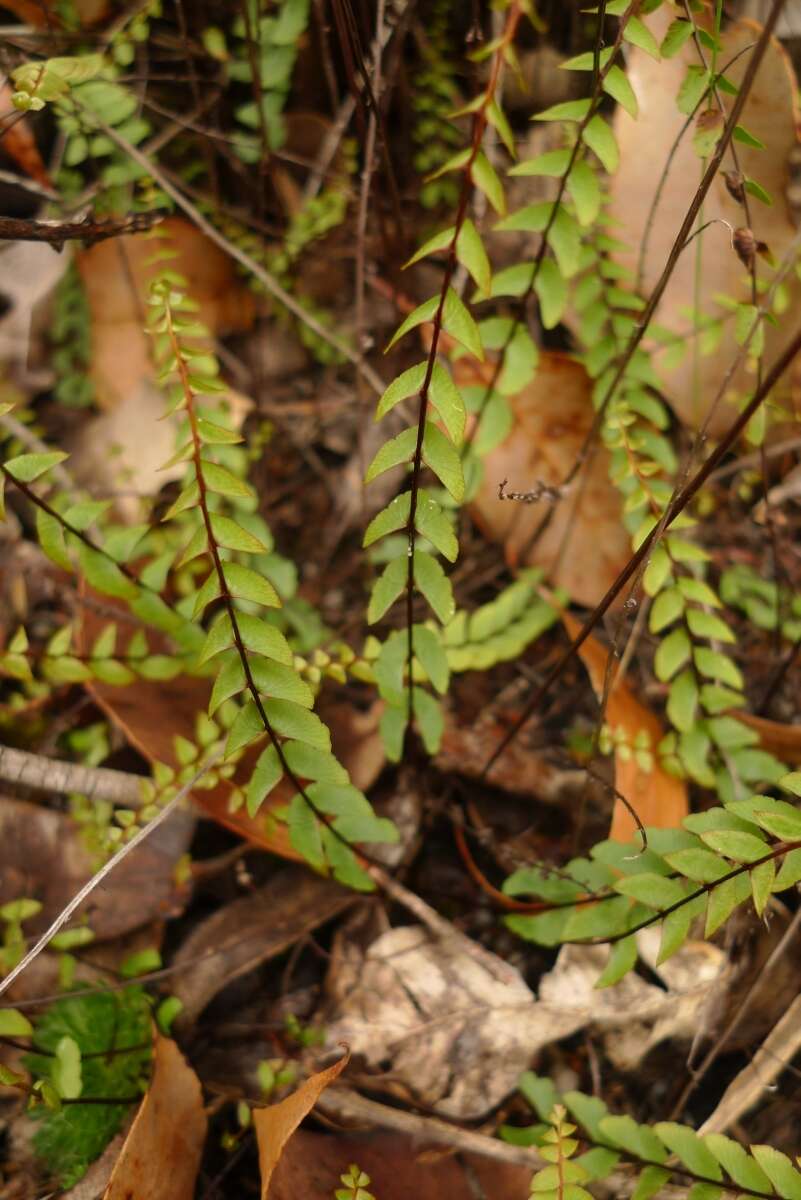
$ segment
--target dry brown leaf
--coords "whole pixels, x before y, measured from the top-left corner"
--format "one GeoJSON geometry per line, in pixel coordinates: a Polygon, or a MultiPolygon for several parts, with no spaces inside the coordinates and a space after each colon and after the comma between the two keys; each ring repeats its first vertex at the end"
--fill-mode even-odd
{"type": "Polygon", "coordinates": [[[565,354],[543,352],[536,377],[518,396],[509,398],[516,422],[507,440],[484,459],[484,482],[469,511],[490,539],[503,545],[506,561],[512,566],[541,566],[553,586],[565,589],[575,602],[592,607],[607,590],[630,557],[630,541],[622,522],[621,496],[608,478],[609,460],[606,449],[596,448],[564,497],[552,505],[545,501],[533,504],[498,499],[498,486],[508,479],[507,491],[527,492],[541,483],[551,486],[561,485],[573,468],[593,421],[591,382],[583,367],[565,354]],[[534,536],[547,515],[552,514],[544,534],[531,546],[534,536]]]}
{"type": "MultiPolygon", "coordinates": [[[[629,53],[627,72],[641,109],[636,121],[619,106],[614,120],[622,165],[611,181],[611,215],[620,221],[629,250],[618,255],[621,263],[636,271],[637,258],[660,177],[672,146],[686,119],[677,109],[675,97],[689,64],[697,64],[697,53],[691,38],[677,57],[657,62],[636,48],[629,53]]],[[[795,81],[788,57],[778,42],[771,40],[744,108],[741,123],[766,145],[764,151],[736,143],[740,171],[766,188],[774,203],[770,208],[751,196],[749,202],[755,238],[766,243],[777,263],[781,260],[796,232],[785,196],[789,156],[798,143],[795,81]]],[[[704,203],[703,221],[716,221],[679,258],[655,317],[662,326],[681,335],[689,335],[692,323],[686,312],[697,304],[704,314],[725,312],[713,300],[721,292],[747,304],[751,302],[750,276],[732,248],[732,232],[748,224],[743,208],[728,191],[724,177],[717,176],[704,203]],[[696,302],[696,249],[700,243],[703,250],[696,302]]],[[[664,365],[664,353],[657,353],[654,362],[672,406],[684,422],[697,427],[709,410],[723,376],[738,350],[731,318],[726,322],[720,346],[710,355],[698,358],[697,392],[692,339],[680,364],[671,370],[664,365]]],[[[649,239],[643,280],[645,295],[651,291],[663,269],[671,247],[701,176],[702,162],[693,148],[691,128],[679,143],[655,217],[649,239]]],[[[759,39],[760,27],[749,20],[732,23],[722,34],[719,60],[732,83],[739,85],[749,60],[748,50],[759,39]]],[[[727,401],[720,405],[709,428],[713,437],[721,436],[739,410],[727,401]]],[[[766,359],[769,364],[784,343],[785,333],[765,322],[766,359]]],[[[673,14],[666,5],[645,20],[659,41],[673,14]]],[[[743,367],[734,375],[730,386],[742,395],[755,388],[755,377],[743,367]]],[[[801,301],[801,285],[792,274],[788,279],[790,309],[801,301]]],[[[774,390],[773,400],[789,401],[792,379],[774,390]]],[[[726,171],[735,169],[730,150],[722,164],[726,171]]],[[[723,102],[729,109],[733,98],[723,94],[723,102]]],[[[761,263],[758,273],[767,278],[767,268],[761,263]]]]}
{"type": "Polygon", "coordinates": [[[355,893],[296,866],[280,872],[262,887],[225,905],[197,926],[182,943],[172,962],[181,969],[171,989],[182,1002],[180,1025],[190,1025],[214,996],[233,980],[275,957],[354,902],[355,893]]]}
{"type": "MultiPolygon", "coordinates": [[[[29,935],[42,932],[94,873],[93,859],[83,842],[78,827],[69,816],[45,807],[5,796],[0,799],[0,904],[23,896],[38,900],[44,905],[39,915],[24,927],[29,935]]],[[[188,893],[174,882],[174,868],[191,841],[194,822],[189,812],[177,811],[117,867],[106,886],[95,889],[81,911],[99,941],[118,937],[158,917],[162,919],[181,911],[188,893]]]]}
{"type": "Polygon", "coordinates": [[[421,926],[401,926],[378,936],[365,952],[352,941],[343,946],[330,982],[334,1007],[326,1029],[331,1045],[343,1041],[371,1067],[371,1086],[455,1120],[480,1118],[514,1091],[522,1067],[539,1049],[576,1031],[585,1021],[574,1013],[536,1000],[519,971],[488,951],[472,954],[461,939],[436,940],[421,926]]]}
{"type": "Polygon", "coordinates": [[[110,409],[126,400],[144,382],[153,380],[150,340],[144,330],[149,283],[164,268],[164,262],[151,262],[157,249],[166,246],[178,252],[168,265],[188,279],[188,293],[199,305],[198,317],[213,335],[250,329],[254,315],[254,295],[237,275],[232,260],[189,222],[179,217],[169,217],[158,227],[163,234],[157,241],[138,235],[109,239],[79,253],[77,259],[91,313],[92,333],[91,375],[100,408],[110,409]]]}
{"type": "Polygon", "coordinates": [[[147,1093],[134,1120],[102,1200],[163,1200],[168,1194],[171,1200],[192,1200],[206,1135],[207,1124],[200,1082],[173,1040],[158,1035],[155,1042],[153,1076],[147,1093]]]}
{"type": "Polygon", "coordinates": [[[277,1104],[264,1108],[253,1110],[253,1121],[257,1139],[261,1177],[261,1200],[267,1200],[272,1176],[286,1144],[302,1121],[309,1113],[320,1095],[340,1074],[349,1061],[350,1055],[349,1050],[334,1064],[309,1078],[291,1095],[277,1104]]]}
{"type": "Polygon", "coordinates": [[[688,1042],[702,1028],[712,1005],[731,975],[731,968],[725,950],[708,942],[687,942],[665,963],[657,964],[661,933],[658,928],[643,929],[636,937],[639,954],[663,983],[661,988],[631,971],[613,987],[598,989],[595,984],[609,957],[610,946],[566,945],[560,950],[555,967],[540,981],[540,996],[552,1007],[580,1020],[581,1028],[591,1025],[605,1032],[605,1051],[620,1070],[635,1070],[647,1053],[662,1041],[673,1038],[688,1042]]]}
{"type": "Polygon", "coordinates": [[[447,1200],[479,1195],[485,1200],[528,1200],[531,1169],[499,1162],[475,1155],[455,1156],[446,1150],[425,1148],[425,1142],[395,1133],[321,1135],[301,1128],[289,1142],[274,1173],[268,1200],[330,1200],[340,1183],[340,1177],[354,1162],[370,1176],[369,1191],[380,1200],[447,1200]]]}
{"type": "MultiPolygon", "coordinates": [[[[644,771],[637,763],[634,755],[625,758],[618,750],[615,755],[616,788],[628,801],[646,827],[678,828],[688,813],[687,789],[684,781],[668,774],[661,766],[655,751],[665,733],[657,717],[636,698],[624,681],[616,681],[613,674],[604,718],[613,731],[621,729],[626,733],[626,745],[632,745],[637,735],[646,732],[653,755],[652,771],[644,771]]],[[[607,665],[610,651],[591,635],[584,642],[578,652],[589,674],[593,689],[599,700],[604,696],[607,665]]],[[[616,797],[609,836],[614,841],[629,842],[635,834],[636,826],[631,814],[621,800],[616,797]]],[[[562,613],[562,619],[570,639],[577,637],[582,625],[568,613],[562,613]]]]}

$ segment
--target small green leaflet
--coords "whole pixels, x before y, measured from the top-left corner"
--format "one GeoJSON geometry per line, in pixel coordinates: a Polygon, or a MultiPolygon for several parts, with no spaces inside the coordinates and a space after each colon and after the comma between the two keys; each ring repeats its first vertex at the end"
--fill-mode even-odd
{"type": "Polygon", "coordinates": [[[208,537],[205,525],[200,525],[195,531],[184,551],[176,563],[176,567],[179,568],[192,561],[200,555],[206,553],[208,546],[208,537]]]}
{"type": "Polygon", "coordinates": [[[15,479],[25,483],[33,482],[48,471],[54,466],[67,458],[68,454],[58,451],[53,452],[31,453],[22,454],[5,462],[5,470],[15,479]]]}
{"type": "Polygon", "coordinates": [[[733,134],[733,140],[738,142],[751,148],[763,150],[766,148],[764,143],[758,138],[752,134],[743,126],[738,124],[735,128],[733,134]]]}
{"type": "Polygon", "coordinates": [[[438,634],[428,627],[415,624],[412,628],[412,642],[415,655],[435,689],[443,695],[447,692],[450,674],[446,653],[438,634]]]}
{"type": "Polygon", "coordinates": [[[314,696],[308,685],[297,673],[294,668],[261,656],[254,656],[250,662],[251,673],[255,684],[259,692],[273,698],[292,701],[306,708],[313,708],[314,696]]]}
{"type": "Polygon", "coordinates": [[[331,753],[300,741],[288,741],[283,744],[283,751],[287,762],[294,773],[301,778],[341,785],[347,784],[349,780],[348,773],[331,753]]]}
{"type": "Polygon", "coordinates": [[[34,1031],[30,1022],[22,1013],[15,1009],[2,1009],[0,1013],[0,1036],[11,1037],[30,1037],[34,1031]]]}
{"type": "Polygon", "coordinates": [[[224,562],[223,567],[223,574],[231,595],[268,607],[280,607],[281,601],[273,585],[266,579],[251,568],[235,562],[224,562]]]}
{"type": "Polygon", "coordinates": [[[405,587],[408,575],[408,564],[405,556],[401,556],[392,560],[386,567],[373,586],[368,607],[367,616],[368,623],[372,624],[381,619],[400,595],[405,587]]]}
{"type": "Polygon", "coordinates": [[[582,140],[596,155],[605,169],[610,174],[614,174],[619,166],[619,150],[615,136],[609,125],[603,117],[596,115],[589,121],[582,134],[582,140]]]}
{"type": "Polygon", "coordinates": [[[225,758],[229,757],[256,739],[264,735],[265,727],[260,714],[256,705],[251,699],[238,712],[229,731],[225,749],[225,758]]]}
{"type": "Polygon", "coordinates": [[[427,362],[423,361],[401,373],[387,388],[379,400],[374,420],[379,420],[397,404],[408,397],[419,393],[422,387],[426,372],[427,362]]]}
{"type": "Polygon", "coordinates": [[[428,256],[449,248],[452,243],[456,227],[452,226],[433,234],[403,265],[403,270],[428,256]]]}
{"type": "Polygon", "coordinates": [[[237,498],[253,498],[254,493],[247,483],[219,464],[201,460],[201,468],[205,485],[208,490],[220,494],[237,498]]]}
{"type": "Polygon", "coordinates": [[[330,732],[327,727],[316,714],[290,701],[274,699],[267,699],[263,705],[272,727],[284,737],[292,738],[322,750],[330,752],[331,746],[330,732]]]}
{"type": "Polygon", "coordinates": [[[511,168],[508,173],[511,176],[538,176],[561,177],[567,168],[571,155],[571,151],[565,148],[546,152],[531,159],[522,161],[511,168]]]}
{"type": "Polygon", "coordinates": [[[230,444],[241,443],[244,439],[240,434],[201,417],[197,417],[197,424],[198,431],[203,441],[208,444],[230,444]]]}
{"type": "Polygon", "coordinates": [[[636,96],[626,76],[620,67],[613,65],[609,70],[603,81],[603,90],[619,103],[632,118],[637,119],[639,110],[636,96]]]}
{"type": "Polygon", "coordinates": [[[569,121],[582,122],[587,115],[592,101],[588,98],[584,99],[558,103],[535,115],[532,119],[539,121],[569,121]]]}
{"type": "Polygon", "coordinates": [[[480,337],[476,323],[466,307],[453,288],[448,288],[445,299],[443,314],[443,328],[470,353],[481,362],[484,356],[480,337]]]}
{"type": "Polygon", "coordinates": [[[617,941],[611,947],[609,958],[603,971],[596,981],[594,986],[599,989],[613,985],[620,981],[635,965],[638,955],[636,941],[633,935],[617,941]]]}
{"type": "Polygon", "coordinates": [[[44,510],[37,507],[35,518],[38,539],[42,549],[49,559],[68,572],[72,572],[73,568],[66,546],[63,527],[57,518],[44,510]]]}
{"type": "Polygon", "coordinates": [[[59,1039],[55,1049],[55,1058],[51,1070],[51,1080],[61,1098],[66,1099],[76,1099],[81,1096],[82,1088],[81,1052],[78,1044],[74,1038],[65,1035],[59,1039]]]}
{"type": "Polygon", "coordinates": [[[705,1135],[704,1142],[707,1147],[711,1151],[735,1184],[752,1191],[769,1193],[770,1187],[769,1180],[762,1170],[741,1144],[721,1134],[714,1133],[705,1135]]]}
{"type": "Polygon", "coordinates": [[[667,711],[671,722],[679,732],[689,732],[694,726],[697,712],[699,695],[695,676],[692,670],[688,669],[682,672],[672,682],[668,696],[667,711]]]}
{"type": "Polygon", "coordinates": [[[380,726],[381,737],[389,760],[393,762],[399,762],[402,756],[404,735],[406,727],[406,713],[404,709],[387,703],[381,717],[380,726]]]}
{"type": "Polygon", "coordinates": [[[417,427],[410,426],[381,446],[368,467],[364,481],[368,483],[386,471],[411,460],[414,454],[417,438],[417,427]]]}
{"type": "Polygon", "coordinates": [[[494,227],[501,232],[542,232],[550,225],[548,233],[548,241],[555,254],[560,270],[565,278],[570,278],[580,268],[581,240],[580,229],[575,219],[560,203],[553,214],[553,202],[546,201],[524,207],[494,227]]]}
{"type": "Polygon", "coordinates": [[[253,818],[264,800],[283,776],[283,770],[276,748],[270,744],[261,754],[255,766],[249,782],[246,794],[247,813],[253,818]]]}
{"type": "Polygon", "coordinates": [[[211,717],[219,706],[227,699],[243,690],[246,682],[244,668],[237,654],[224,663],[215,680],[208,708],[208,712],[211,717]]]}
{"type": "Polygon", "coordinates": [[[709,73],[705,68],[695,64],[689,64],[684,79],[679,89],[677,97],[677,105],[680,113],[688,117],[693,113],[707,91],[709,84],[709,73]]]}
{"type": "Polygon", "coordinates": [[[579,160],[574,165],[568,180],[568,184],[575,207],[577,216],[580,224],[585,227],[590,226],[595,220],[600,209],[601,199],[601,191],[596,172],[583,160],[579,160]]]}
{"type": "Polygon", "coordinates": [[[234,641],[229,614],[225,613],[213,624],[208,633],[198,659],[199,665],[203,664],[232,645],[234,641]]]}
{"type": "Polygon", "coordinates": [[[439,296],[434,296],[420,305],[407,316],[398,328],[385,349],[385,354],[406,334],[420,325],[433,319],[439,305],[439,296]]]}
{"type": "Polygon", "coordinates": [[[78,557],[81,570],[90,585],[106,595],[122,599],[130,599],[137,596],[138,590],[136,584],[126,577],[117,565],[98,551],[92,549],[81,542],[78,546],[78,557]]]}
{"type": "MultiPolygon", "coordinates": [[[[294,661],[292,652],[284,635],[273,625],[258,617],[238,612],[236,618],[243,643],[247,649],[291,667],[294,661]]],[[[219,649],[232,644],[229,621],[229,629],[222,628],[216,636],[221,640],[227,636],[227,640],[219,649]]],[[[201,656],[201,662],[211,656],[208,652],[208,644],[216,627],[212,628],[201,656]]],[[[228,620],[227,616],[222,620],[228,620]]]]}
{"type": "Polygon", "coordinates": [[[231,518],[217,513],[210,513],[210,519],[213,535],[218,545],[225,548],[246,553],[262,554],[268,552],[268,548],[261,540],[241,526],[231,518]]]}
{"type": "Polygon", "coordinates": [[[321,872],[325,870],[325,856],[323,851],[319,821],[304,797],[297,792],[290,803],[287,819],[290,839],[293,848],[316,870],[321,872]]]}
{"type": "Polygon", "coordinates": [[[658,679],[663,682],[668,682],[689,659],[691,651],[691,644],[687,634],[683,628],[678,628],[660,641],[654,660],[654,668],[658,679]]]}
{"type": "MultiPolygon", "coordinates": [[[[463,400],[447,369],[438,362],[434,362],[427,396],[437,409],[452,440],[458,444],[463,440],[466,417],[463,400]]],[[[404,399],[419,394],[425,381],[427,362],[421,362],[406,370],[391,383],[382,396],[378,405],[375,419],[378,420],[404,399]]]]}
{"type": "Polygon", "coordinates": [[[372,519],[365,532],[363,540],[363,547],[367,548],[381,538],[406,526],[410,517],[411,493],[407,491],[396,497],[372,519]]]}
{"type": "Polygon", "coordinates": [[[444,720],[441,706],[435,698],[422,688],[414,687],[412,691],[415,722],[423,740],[424,745],[429,755],[435,755],[439,749],[444,728],[444,720]]]}
{"type": "Polygon", "coordinates": [[[568,293],[567,283],[552,258],[544,258],[541,263],[535,282],[535,290],[540,303],[540,316],[544,328],[552,329],[560,322],[566,306],[568,293]]]}
{"type": "Polygon", "coordinates": [[[755,835],[739,830],[710,830],[700,834],[702,840],[715,851],[736,862],[749,863],[764,857],[769,851],[767,844],[755,835]]]}
{"type": "Polygon", "coordinates": [[[222,587],[216,569],[213,565],[202,586],[196,594],[194,606],[192,613],[192,619],[194,620],[201,616],[208,605],[222,595],[222,587]]]}
{"type": "Polygon", "coordinates": [[[623,36],[626,41],[642,50],[654,59],[659,60],[661,56],[659,47],[653,35],[644,23],[638,17],[630,16],[624,25],[623,36]]]}
{"type": "Polygon", "coordinates": [[[451,523],[439,504],[421,490],[415,515],[415,527],[420,534],[428,539],[441,554],[451,562],[455,561],[458,555],[458,542],[451,523]]]}
{"type": "Polygon", "coordinates": [[[801,1200],[801,1174],[796,1171],[787,1155],[767,1145],[751,1145],[750,1149],[759,1166],[773,1185],[779,1195],[787,1200],[801,1200]]]}
{"type": "Polygon", "coordinates": [[[429,398],[436,408],[451,439],[457,445],[463,441],[466,419],[465,405],[460,392],[447,369],[438,362],[435,362],[429,388],[429,398]]]}
{"type": "Polygon", "coordinates": [[[473,184],[483,192],[498,215],[503,216],[506,211],[506,202],[503,185],[496,171],[483,151],[479,150],[471,169],[471,176],[473,184]]]}
{"type": "Polygon", "coordinates": [[[455,606],[451,583],[438,562],[430,555],[423,551],[416,551],[414,555],[414,573],[415,583],[430,605],[440,622],[444,624],[454,616],[455,606]]]}
{"type": "Polygon", "coordinates": [[[670,25],[660,47],[662,57],[669,58],[678,54],[682,47],[692,35],[693,27],[690,21],[676,19],[670,25]]]}
{"type": "Polygon", "coordinates": [[[487,298],[491,290],[491,266],[481,238],[472,220],[466,218],[459,233],[456,245],[457,258],[470,274],[476,284],[482,298],[487,298]]]}
{"type": "MultiPolygon", "coordinates": [[[[559,66],[560,70],[581,71],[591,71],[595,70],[596,59],[593,51],[586,51],[563,61],[559,66]]],[[[603,69],[612,58],[613,49],[610,45],[601,49],[598,58],[598,66],[603,69]]],[[[612,15],[611,1],[606,11],[608,15],[612,15]]]]}
{"type": "Polygon", "coordinates": [[[464,478],[461,459],[458,452],[449,440],[435,424],[426,421],[422,452],[425,463],[434,472],[458,504],[464,499],[464,478]]]}
{"type": "Polygon", "coordinates": [[[489,124],[496,129],[511,157],[516,157],[516,151],[514,135],[508,120],[502,109],[495,100],[491,99],[485,111],[489,124]]]}

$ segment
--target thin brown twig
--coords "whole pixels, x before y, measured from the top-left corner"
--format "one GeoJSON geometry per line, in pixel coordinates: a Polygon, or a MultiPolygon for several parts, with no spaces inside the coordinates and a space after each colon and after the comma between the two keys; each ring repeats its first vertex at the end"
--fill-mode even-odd
{"type": "Polygon", "coordinates": [[[512,1145],[448,1123],[439,1118],[412,1113],[368,1099],[349,1089],[337,1087],[330,1088],[320,1096],[315,1107],[329,1117],[342,1121],[357,1122],[360,1126],[387,1128],[423,1142],[449,1146],[456,1150],[511,1164],[529,1167],[533,1172],[546,1164],[535,1150],[512,1145]]]}
{"type": "MultiPolygon", "coordinates": [[[[354,114],[356,107],[356,97],[351,93],[343,100],[338,113],[319,150],[316,163],[305,184],[303,192],[303,201],[307,202],[318,194],[324,178],[329,169],[341,140],[354,114]]],[[[384,24],[382,33],[374,38],[369,51],[371,69],[375,71],[380,57],[404,15],[409,0],[396,0],[394,7],[396,18],[395,25],[384,24]]]]}
{"type": "Polygon", "coordinates": [[[778,942],[751,985],[731,1018],[697,1068],[691,1072],[691,1076],[675,1105],[668,1119],[677,1120],[683,1112],[690,1097],[697,1088],[731,1037],[747,1014],[759,987],[764,986],[765,980],[770,979],[771,973],[801,928],[801,909],[795,914],[778,942]]]}
{"type": "Polygon", "coordinates": [[[172,814],[202,778],[210,770],[220,757],[220,751],[211,755],[199,769],[159,811],[155,817],[145,825],[108,860],[77,893],[58,915],[48,928],[14,968],[0,982],[0,996],[7,990],[11,985],[43,951],[51,940],[66,924],[74,913],[94,890],[109,876],[114,869],[172,814]]]}
{"type": "Polygon", "coordinates": [[[163,213],[150,211],[130,214],[122,218],[113,218],[99,221],[88,216],[79,221],[44,221],[22,218],[0,216],[0,240],[45,242],[59,252],[67,241],[81,241],[86,247],[111,238],[147,231],[163,220],[163,213]]]}
{"type": "Polygon", "coordinates": [[[132,808],[139,807],[143,802],[141,789],[146,777],[108,768],[88,766],[38,755],[11,747],[0,745],[0,780],[5,784],[15,784],[41,791],[63,794],[80,793],[92,799],[102,800],[132,808]]]}

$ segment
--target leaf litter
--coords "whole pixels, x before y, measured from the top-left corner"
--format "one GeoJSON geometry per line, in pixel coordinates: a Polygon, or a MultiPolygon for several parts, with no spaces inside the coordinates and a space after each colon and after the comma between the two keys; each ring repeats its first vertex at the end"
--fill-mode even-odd
{"type": "MultiPolygon", "coordinates": [[[[297,858],[282,825],[268,818],[292,797],[281,784],[257,818],[229,810],[231,784],[196,793],[194,806],[208,818],[194,826],[187,813],[161,860],[95,896],[90,921],[109,940],[123,937],[130,914],[157,922],[193,903],[167,939],[171,978],[162,985],[184,1006],[174,1026],[199,1073],[172,1040],[156,1036],[154,1075],[107,1184],[107,1200],[152,1200],[168,1175],[171,1196],[194,1195],[206,1135],[200,1043],[214,1038],[218,1014],[232,999],[232,1021],[252,1022],[250,1047],[271,1043],[308,1069],[313,1058],[270,1022],[275,1011],[291,1011],[293,996],[308,995],[304,1019],[325,1022],[327,1056],[340,1056],[275,1105],[249,1093],[265,1198],[332,1196],[348,1160],[361,1163],[378,1198],[479,1193],[491,1200],[523,1200],[531,1172],[519,1167],[504,1174],[481,1158],[467,1162],[398,1135],[324,1134],[298,1128],[347,1064],[350,1084],[385,1095],[394,1105],[495,1126],[513,1100],[521,1068],[549,1055],[565,1074],[588,1071],[580,1036],[603,1049],[604,1059],[625,1081],[648,1079],[648,1058],[661,1045],[678,1054],[717,1020],[736,992],[731,947],[692,940],[661,966],[653,930],[637,935],[643,969],[605,990],[594,987],[609,954],[604,947],[564,946],[557,956],[506,939],[441,838],[453,778],[471,781],[470,812],[504,817],[521,798],[536,829],[537,849],[559,858],[574,830],[572,815],[557,832],[557,814],[587,786],[580,753],[566,766],[550,754],[576,714],[590,723],[597,714],[580,673],[556,713],[560,736],[518,740],[485,777],[486,757],[519,713],[474,700],[475,722],[451,710],[431,776],[409,770],[412,818],[399,855],[434,866],[419,875],[438,904],[455,911],[454,937],[436,938],[422,926],[397,924],[398,909],[356,896],[288,860],[297,858]],[[175,869],[194,834],[193,849],[226,846],[228,833],[244,840],[250,853],[198,860],[208,870],[202,887],[176,886],[175,869]],[[372,919],[366,942],[336,919],[349,908],[372,919]],[[322,1006],[316,1001],[333,931],[335,942],[322,1006]],[[247,975],[249,1007],[235,1009],[247,975]]],[[[592,425],[591,382],[567,354],[547,349],[534,382],[511,400],[513,429],[486,461],[484,483],[470,510],[482,535],[467,531],[467,545],[476,554],[461,582],[468,603],[498,580],[500,556],[512,571],[535,564],[576,604],[594,605],[629,557],[618,492],[608,483],[608,454],[593,449],[565,495],[560,492],[592,425]],[[553,489],[557,498],[538,505],[499,501],[498,486],[507,478],[510,490],[553,489]],[[479,560],[490,542],[498,546],[489,585],[481,581],[479,560]]],[[[89,450],[82,476],[94,484],[152,495],[166,478],[154,472],[173,447],[150,436],[159,399],[140,322],[150,248],[145,241],[125,238],[78,254],[92,313],[94,380],[104,413],[78,437],[89,450]]],[[[630,684],[613,678],[604,712],[615,742],[615,786],[647,825],[673,828],[687,812],[687,785],[664,772],[654,751],[664,731],[659,720],[630,684]]],[[[171,680],[116,688],[94,681],[84,689],[127,746],[148,761],[177,765],[175,736],[191,737],[210,690],[205,680],[180,674],[171,680]]],[[[18,851],[23,828],[38,868],[20,883],[18,862],[9,863],[10,895],[33,892],[46,900],[41,922],[88,867],[64,814],[5,796],[9,855],[18,851]]],[[[250,332],[255,302],[227,261],[178,217],[168,222],[212,335],[250,332]]],[[[376,735],[380,704],[368,710],[354,688],[328,701],[326,717],[355,782],[376,796],[400,788],[376,735]]],[[[784,61],[771,49],[767,126],[748,108],[743,121],[768,143],[772,172],[790,139],[784,61]]],[[[8,358],[26,379],[32,311],[49,287],[19,300],[8,358]]],[[[605,694],[607,650],[591,637],[580,652],[597,701],[605,694]]],[[[793,753],[795,726],[746,717],[769,746],[793,753]]],[[[486,818],[472,830],[487,862],[504,866],[501,841],[486,818]]],[[[683,331],[687,280],[659,313],[664,325],[683,331]]],[[[686,378],[677,367],[663,377],[666,390],[685,420],[686,378]]],[[[634,828],[628,809],[616,799],[609,834],[627,842],[634,828]]],[[[302,200],[290,166],[281,165],[280,191],[295,216],[302,200]]],[[[105,622],[87,607],[83,622],[84,647],[90,646],[105,622]]],[[[781,253],[787,225],[755,232],[781,253]]],[[[637,49],[630,51],[630,74],[636,90],[647,69],[637,49]]],[[[642,147],[633,143],[623,156],[642,175],[642,147]]],[[[632,204],[629,191],[625,220],[640,220],[648,204],[632,204]]],[[[754,31],[728,30],[727,54],[754,31]]],[[[536,669],[555,647],[545,638],[535,649],[536,669]]],[[[743,271],[727,258],[721,288],[743,271]]],[[[240,1145],[250,1134],[227,1126],[223,1136],[240,1145]]],[[[213,1157],[222,1123],[216,1118],[206,1152],[213,1157]]],[[[625,117],[617,112],[620,145],[629,145],[625,117]]],[[[475,369],[461,362],[454,371],[464,382],[475,369]]],[[[509,679],[503,666],[491,677],[502,689],[509,679]]],[[[684,183],[681,150],[673,173],[684,183]]],[[[254,760],[250,755],[239,768],[244,780],[254,760]]],[[[339,261],[327,283],[343,278],[339,261]]],[[[579,626],[564,614],[571,637],[579,626]]]]}

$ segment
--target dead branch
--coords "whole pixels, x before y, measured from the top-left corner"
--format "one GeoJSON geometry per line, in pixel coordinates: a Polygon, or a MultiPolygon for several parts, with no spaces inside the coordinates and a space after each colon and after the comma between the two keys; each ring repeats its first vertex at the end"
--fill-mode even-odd
{"type": "Polygon", "coordinates": [[[43,221],[0,216],[0,240],[45,242],[58,251],[62,250],[65,242],[72,240],[80,241],[87,247],[110,238],[147,231],[163,220],[163,213],[151,212],[132,213],[120,219],[115,218],[99,221],[87,216],[78,221],[43,221]]]}
{"type": "Polygon", "coordinates": [[[20,784],[38,791],[49,791],[61,794],[80,793],[92,799],[105,800],[115,804],[133,808],[142,805],[141,788],[143,777],[112,769],[99,767],[88,767],[81,764],[52,759],[6,746],[0,746],[0,784],[20,784]]]}

